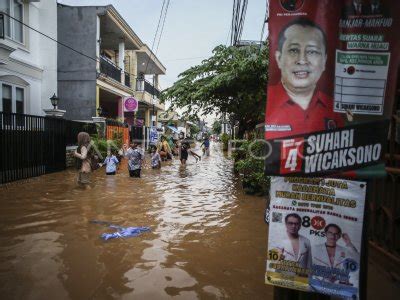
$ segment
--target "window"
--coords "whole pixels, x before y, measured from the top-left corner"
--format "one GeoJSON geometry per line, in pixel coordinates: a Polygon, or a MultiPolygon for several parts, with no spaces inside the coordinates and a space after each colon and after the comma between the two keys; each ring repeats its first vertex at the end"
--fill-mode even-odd
{"type": "Polygon", "coordinates": [[[1,88],[1,100],[0,111],[7,113],[17,113],[21,114],[25,113],[25,90],[23,87],[17,86],[13,84],[3,83],[0,82],[1,88]]]}
{"type": "Polygon", "coordinates": [[[6,113],[11,113],[12,111],[12,87],[8,85],[4,84],[2,86],[2,111],[6,113]]]}
{"type": "MultiPolygon", "coordinates": [[[[5,14],[10,14],[10,1],[8,0],[0,0],[0,11],[7,13],[5,14]]],[[[9,17],[5,16],[4,17],[4,35],[6,36],[10,36],[10,21],[9,17]]]]}
{"type": "Polygon", "coordinates": [[[14,27],[14,39],[22,43],[23,41],[23,25],[19,22],[23,22],[23,6],[21,2],[17,0],[14,0],[14,18],[18,20],[19,21],[14,20],[13,22],[14,24],[13,29],[14,27]]]}
{"type": "Polygon", "coordinates": [[[24,89],[17,87],[16,88],[16,113],[24,114],[24,89]]]}
{"type": "Polygon", "coordinates": [[[4,12],[12,17],[4,16],[4,32],[5,36],[9,38],[18,42],[23,43],[23,26],[21,22],[23,22],[23,4],[21,0],[0,0],[0,11],[4,12]],[[16,18],[14,19],[11,18],[16,18]]]}

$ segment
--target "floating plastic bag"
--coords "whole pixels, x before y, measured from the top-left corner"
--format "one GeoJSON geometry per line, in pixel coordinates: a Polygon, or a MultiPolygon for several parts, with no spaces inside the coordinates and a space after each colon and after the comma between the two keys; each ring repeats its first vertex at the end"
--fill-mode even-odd
{"type": "Polygon", "coordinates": [[[144,232],[150,231],[150,227],[127,227],[127,228],[116,226],[109,226],[113,228],[118,228],[118,231],[113,233],[103,233],[101,236],[102,239],[107,240],[115,238],[120,238],[135,237],[139,235],[144,232]]]}

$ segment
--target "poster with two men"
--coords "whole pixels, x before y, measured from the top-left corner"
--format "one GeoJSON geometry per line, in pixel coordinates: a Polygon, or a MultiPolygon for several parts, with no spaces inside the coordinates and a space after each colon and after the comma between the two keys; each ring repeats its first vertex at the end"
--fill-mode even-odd
{"type": "Polygon", "coordinates": [[[358,299],[358,292],[360,265],[361,235],[365,202],[366,184],[362,182],[336,179],[291,177],[272,177],[270,195],[270,215],[267,262],[267,270],[265,276],[266,283],[299,290],[310,291],[347,298],[358,299]]]}
{"type": "Polygon", "coordinates": [[[396,35],[400,27],[400,19],[394,12],[400,11],[400,1],[379,0],[269,0],[269,39],[270,57],[265,120],[265,138],[267,142],[266,175],[271,176],[269,231],[267,260],[266,283],[305,291],[312,291],[347,298],[359,299],[360,256],[366,189],[366,183],[362,180],[385,176],[384,157],[386,149],[389,120],[393,112],[398,71],[400,64],[400,41],[396,35]]]}

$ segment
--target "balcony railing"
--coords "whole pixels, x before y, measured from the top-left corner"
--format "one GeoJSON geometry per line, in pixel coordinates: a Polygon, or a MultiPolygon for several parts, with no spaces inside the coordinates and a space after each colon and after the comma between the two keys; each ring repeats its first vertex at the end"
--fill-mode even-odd
{"type": "Polygon", "coordinates": [[[126,72],[124,73],[125,77],[125,86],[130,87],[131,87],[130,80],[130,74],[126,72]]]}
{"type": "Polygon", "coordinates": [[[114,65],[112,61],[105,57],[101,56],[100,59],[100,72],[110,77],[119,82],[121,82],[121,69],[114,65]]]}
{"type": "Polygon", "coordinates": [[[142,79],[137,79],[136,82],[136,90],[139,91],[144,91],[149,93],[149,94],[153,95],[157,98],[159,98],[160,92],[157,88],[154,87],[151,83],[146,80],[142,79]]]}
{"type": "MultiPolygon", "coordinates": [[[[121,83],[121,74],[122,70],[117,66],[109,59],[105,57],[101,56],[100,59],[100,72],[117,81],[121,83]]],[[[125,80],[125,86],[130,87],[131,87],[130,80],[130,74],[126,72],[122,72],[125,80]]]]}

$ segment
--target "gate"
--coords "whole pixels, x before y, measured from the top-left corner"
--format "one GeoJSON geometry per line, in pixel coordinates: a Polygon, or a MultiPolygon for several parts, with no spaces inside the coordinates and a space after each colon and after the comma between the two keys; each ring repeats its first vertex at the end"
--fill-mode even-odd
{"type": "Polygon", "coordinates": [[[65,169],[65,120],[28,115],[0,112],[0,147],[1,151],[0,158],[0,184],[50,173],[63,170],[65,169]]]}
{"type": "Polygon", "coordinates": [[[130,135],[130,137],[131,141],[138,142],[142,142],[144,137],[143,134],[143,127],[135,126],[131,126],[130,135]]]}

